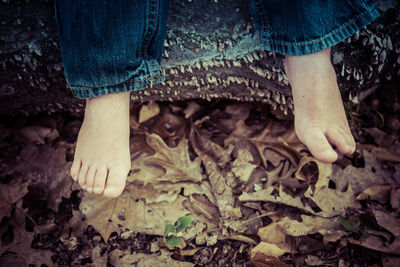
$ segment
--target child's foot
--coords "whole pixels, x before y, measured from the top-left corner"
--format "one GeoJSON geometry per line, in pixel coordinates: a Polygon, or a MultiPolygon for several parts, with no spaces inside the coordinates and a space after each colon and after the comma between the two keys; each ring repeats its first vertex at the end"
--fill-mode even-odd
{"type": "Polygon", "coordinates": [[[127,176],[130,170],[131,165],[129,145],[129,135],[130,131],[129,120],[129,107],[130,95],[128,91],[125,93],[119,93],[103,95],[92,99],[88,99],[86,103],[85,114],[84,120],[78,136],[73,165],[71,168],[71,175],[75,181],[79,183],[81,187],[91,193],[102,194],[108,197],[116,197],[121,194],[125,186],[127,176]]]}
{"type": "Polygon", "coordinates": [[[294,104],[295,125],[296,133],[299,138],[308,148],[314,157],[322,161],[328,162],[332,162],[336,160],[338,156],[331,146],[334,145],[344,154],[352,154],[355,150],[355,142],[350,130],[344,109],[339,89],[337,84],[336,75],[330,59],[330,48],[316,53],[300,56],[286,56],[285,61],[285,70],[289,78],[292,89],[294,104]]]}

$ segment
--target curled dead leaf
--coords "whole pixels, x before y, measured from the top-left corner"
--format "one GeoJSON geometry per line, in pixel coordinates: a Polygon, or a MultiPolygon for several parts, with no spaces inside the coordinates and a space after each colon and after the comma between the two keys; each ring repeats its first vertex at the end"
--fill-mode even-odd
{"type": "Polygon", "coordinates": [[[370,186],[358,195],[356,199],[359,200],[364,200],[368,199],[375,200],[381,203],[381,204],[385,204],[388,199],[389,199],[391,191],[395,187],[392,185],[379,185],[375,184],[370,186]]]}
{"type": "Polygon", "coordinates": [[[139,112],[139,118],[138,123],[140,124],[154,117],[160,113],[160,108],[158,104],[154,101],[151,101],[147,104],[142,105],[142,106],[139,112]]]}

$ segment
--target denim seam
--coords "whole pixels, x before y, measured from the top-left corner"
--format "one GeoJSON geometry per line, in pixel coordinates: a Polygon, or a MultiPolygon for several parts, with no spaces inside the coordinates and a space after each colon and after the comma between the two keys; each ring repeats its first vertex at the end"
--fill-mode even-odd
{"type": "Polygon", "coordinates": [[[263,31],[261,33],[262,37],[270,37],[272,34],[272,30],[270,26],[269,25],[267,17],[265,13],[265,9],[260,2],[260,0],[254,0],[255,5],[258,13],[259,13],[259,17],[261,21],[261,26],[263,31]]]}
{"type": "Polygon", "coordinates": [[[159,5],[158,0],[150,0],[149,3],[149,11],[148,18],[149,16],[149,21],[145,30],[141,52],[141,57],[146,58],[146,51],[148,47],[151,40],[152,35],[153,35],[156,28],[157,21],[158,7],[159,5]]]}
{"type": "Polygon", "coordinates": [[[356,21],[372,13],[375,9],[375,4],[372,9],[370,11],[366,11],[342,26],[342,27],[331,33],[319,39],[306,43],[294,43],[292,44],[279,41],[269,42],[271,41],[259,41],[258,45],[259,44],[265,44],[280,45],[294,47],[300,47],[315,44],[324,41],[324,40],[329,38],[334,35],[343,30],[352,24],[356,21]]]}
{"type": "MultiPolygon", "coordinates": [[[[160,73],[159,75],[155,75],[147,77],[148,78],[137,79],[133,79],[127,80],[119,84],[124,84],[136,82],[143,81],[147,80],[148,81],[152,84],[152,80],[156,78],[161,78],[162,76],[160,73]]],[[[94,89],[98,89],[107,87],[109,86],[106,86],[102,87],[94,87],[76,88],[69,88],[73,91],[85,91],[94,89]]],[[[72,84],[71,86],[73,86],[72,84]]]]}

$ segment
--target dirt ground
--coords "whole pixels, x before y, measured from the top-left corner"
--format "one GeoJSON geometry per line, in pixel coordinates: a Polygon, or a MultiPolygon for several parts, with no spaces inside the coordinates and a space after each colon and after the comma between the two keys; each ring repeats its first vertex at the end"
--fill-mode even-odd
{"type": "Polygon", "coordinates": [[[151,266],[272,266],[400,266],[400,144],[399,140],[400,118],[399,83],[387,81],[361,103],[346,101],[346,107],[353,134],[357,142],[357,152],[350,157],[342,156],[334,164],[326,164],[314,159],[296,137],[291,120],[279,120],[271,115],[267,106],[259,103],[240,103],[228,101],[191,101],[171,103],[153,102],[132,106],[131,117],[131,140],[132,168],[125,191],[118,199],[110,199],[85,193],[69,176],[77,134],[82,120],[82,113],[43,114],[27,117],[2,117],[0,127],[0,233],[1,237],[0,260],[2,266],[151,266]],[[165,227],[186,214],[195,219],[182,233],[182,240],[176,248],[168,248],[163,241],[165,227]]]}

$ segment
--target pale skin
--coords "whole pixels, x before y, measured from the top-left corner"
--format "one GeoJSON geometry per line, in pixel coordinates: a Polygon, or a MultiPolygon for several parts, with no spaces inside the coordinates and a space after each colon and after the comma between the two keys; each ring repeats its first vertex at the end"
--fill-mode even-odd
{"type": "MultiPolygon", "coordinates": [[[[291,84],[294,102],[295,127],[297,136],[308,148],[314,157],[325,162],[333,162],[339,157],[331,145],[336,146],[341,153],[351,155],[355,150],[355,142],[350,130],[346,117],[336,79],[336,75],[330,60],[330,48],[319,52],[302,56],[285,56],[285,70],[291,84]]],[[[131,161],[129,147],[129,92],[104,95],[87,100],[84,120],[78,136],[74,159],[71,169],[71,176],[85,190],[91,193],[102,194],[107,197],[117,197],[123,192],[128,174],[131,167],[131,161]]]]}

